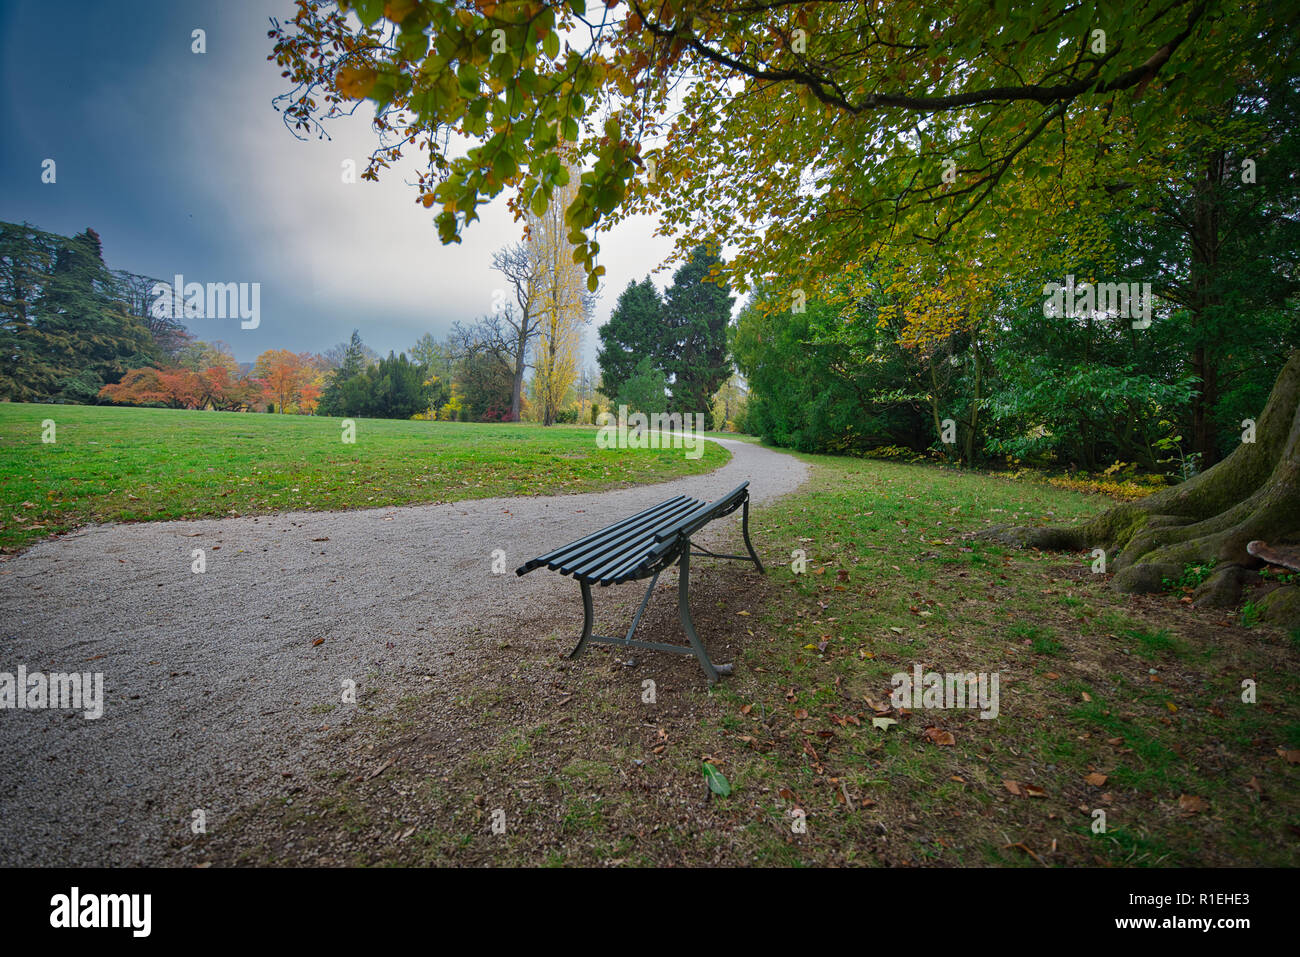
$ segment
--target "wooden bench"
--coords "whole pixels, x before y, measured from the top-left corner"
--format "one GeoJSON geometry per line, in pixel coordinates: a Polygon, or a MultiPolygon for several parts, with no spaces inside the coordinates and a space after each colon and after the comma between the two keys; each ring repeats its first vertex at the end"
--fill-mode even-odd
{"type": "Polygon", "coordinates": [[[544,566],[575,578],[580,585],[584,609],[583,633],[569,657],[579,656],[590,641],[696,656],[711,684],[732,671],[732,665],[712,663],[693,625],[689,610],[689,559],[692,555],[752,561],[763,574],[765,569],[751,544],[748,531],[749,495],[747,481],[716,501],[708,502],[681,495],[676,496],[529,561],[517,569],[518,576],[544,566]],[[633,639],[634,635],[661,572],[679,562],[678,610],[691,647],[633,639]],[[591,585],[607,586],[647,578],[651,580],[626,636],[612,637],[593,634],[594,617],[591,585]],[[691,544],[691,537],[712,521],[730,514],[742,508],[742,530],[748,556],[719,554],[691,544]]]}

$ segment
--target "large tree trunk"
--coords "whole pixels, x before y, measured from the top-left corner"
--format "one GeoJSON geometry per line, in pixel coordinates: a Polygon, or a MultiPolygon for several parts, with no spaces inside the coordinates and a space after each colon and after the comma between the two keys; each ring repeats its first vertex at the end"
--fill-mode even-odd
{"type": "MultiPolygon", "coordinates": [[[[1111,585],[1126,592],[1162,591],[1165,579],[1179,579],[1186,566],[1216,562],[1215,574],[1196,593],[1197,604],[1232,605],[1237,602],[1245,573],[1263,564],[1246,550],[1249,542],[1260,539],[1275,544],[1300,540],[1300,353],[1296,351],[1281,372],[1255,429],[1255,442],[1244,442],[1224,460],[1188,481],[1132,503],[1124,503],[1077,527],[993,528],[985,534],[1004,542],[1053,550],[1105,549],[1116,573],[1111,585]]],[[[1264,616],[1288,627],[1300,627],[1300,590],[1291,586],[1270,594],[1264,602],[1264,616]]]]}
{"type": "Polygon", "coordinates": [[[531,305],[521,306],[522,316],[518,326],[516,339],[513,352],[514,365],[511,404],[511,421],[517,422],[521,421],[522,393],[524,375],[527,365],[527,354],[530,339],[532,335],[530,311],[531,305]]]}

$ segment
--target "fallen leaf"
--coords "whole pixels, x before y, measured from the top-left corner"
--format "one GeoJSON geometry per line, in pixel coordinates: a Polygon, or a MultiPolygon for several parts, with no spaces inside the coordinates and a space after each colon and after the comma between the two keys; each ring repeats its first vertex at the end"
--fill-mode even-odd
{"type": "Polygon", "coordinates": [[[1192,814],[1202,812],[1209,810],[1210,804],[1203,798],[1196,795],[1183,794],[1179,797],[1178,802],[1180,809],[1186,814],[1192,814]]]}
{"type": "Polygon", "coordinates": [[[727,797],[731,792],[731,787],[725,776],[712,764],[705,762],[703,766],[703,771],[711,791],[721,797],[727,797]]]}
{"type": "Polygon", "coordinates": [[[940,746],[950,746],[955,745],[955,738],[951,732],[932,726],[926,728],[923,734],[924,737],[933,743],[940,746]]]}
{"type": "Polygon", "coordinates": [[[1085,781],[1092,786],[1099,787],[1103,786],[1107,780],[1107,776],[1098,772],[1092,772],[1085,777],[1085,781]]]}

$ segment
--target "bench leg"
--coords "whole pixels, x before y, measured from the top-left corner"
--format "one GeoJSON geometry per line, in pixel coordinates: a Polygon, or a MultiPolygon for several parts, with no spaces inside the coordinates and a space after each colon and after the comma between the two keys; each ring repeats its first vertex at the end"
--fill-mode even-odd
{"type": "Polygon", "coordinates": [[[590,585],[584,581],[580,581],[584,610],[584,621],[582,634],[577,644],[569,655],[570,659],[577,658],[583,651],[586,644],[592,636],[594,621],[594,611],[590,585]]]}
{"type": "Polygon", "coordinates": [[[760,573],[765,574],[765,570],[750,541],[748,526],[749,506],[749,500],[747,496],[743,504],[742,520],[742,530],[745,544],[750,556],[757,567],[760,573]]]}
{"type": "Polygon", "coordinates": [[[631,625],[626,635],[625,642],[632,647],[633,636],[647,606],[657,582],[661,572],[656,572],[652,578],[646,590],[642,601],[635,615],[631,625]]]}
{"type": "Polygon", "coordinates": [[[728,664],[716,666],[712,663],[704,646],[694,628],[689,609],[689,568],[690,544],[688,540],[680,558],[679,573],[679,595],[678,602],[680,619],[695,654],[711,685],[717,683],[720,674],[732,674],[732,665],[728,664]]]}

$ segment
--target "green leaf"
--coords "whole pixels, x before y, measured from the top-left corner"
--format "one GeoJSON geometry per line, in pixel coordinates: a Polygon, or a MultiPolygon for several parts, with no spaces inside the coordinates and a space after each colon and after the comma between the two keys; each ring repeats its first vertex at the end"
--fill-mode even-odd
{"type": "MultiPolygon", "coordinates": [[[[711,791],[722,797],[728,797],[731,792],[731,787],[725,776],[715,767],[706,761],[703,765],[703,771],[711,791]]],[[[589,279],[589,288],[591,285],[591,279],[589,279]]]]}
{"type": "Polygon", "coordinates": [[[384,0],[354,0],[353,5],[361,22],[368,27],[374,24],[383,14],[384,0]]]}
{"type": "Polygon", "coordinates": [[[497,154],[493,162],[493,170],[498,180],[503,182],[515,175],[518,168],[514,157],[503,150],[497,154]]]}
{"type": "Polygon", "coordinates": [[[545,36],[543,40],[543,50],[547,57],[554,59],[559,55],[560,43],[558,33],[552,31],[545,36]]]}

